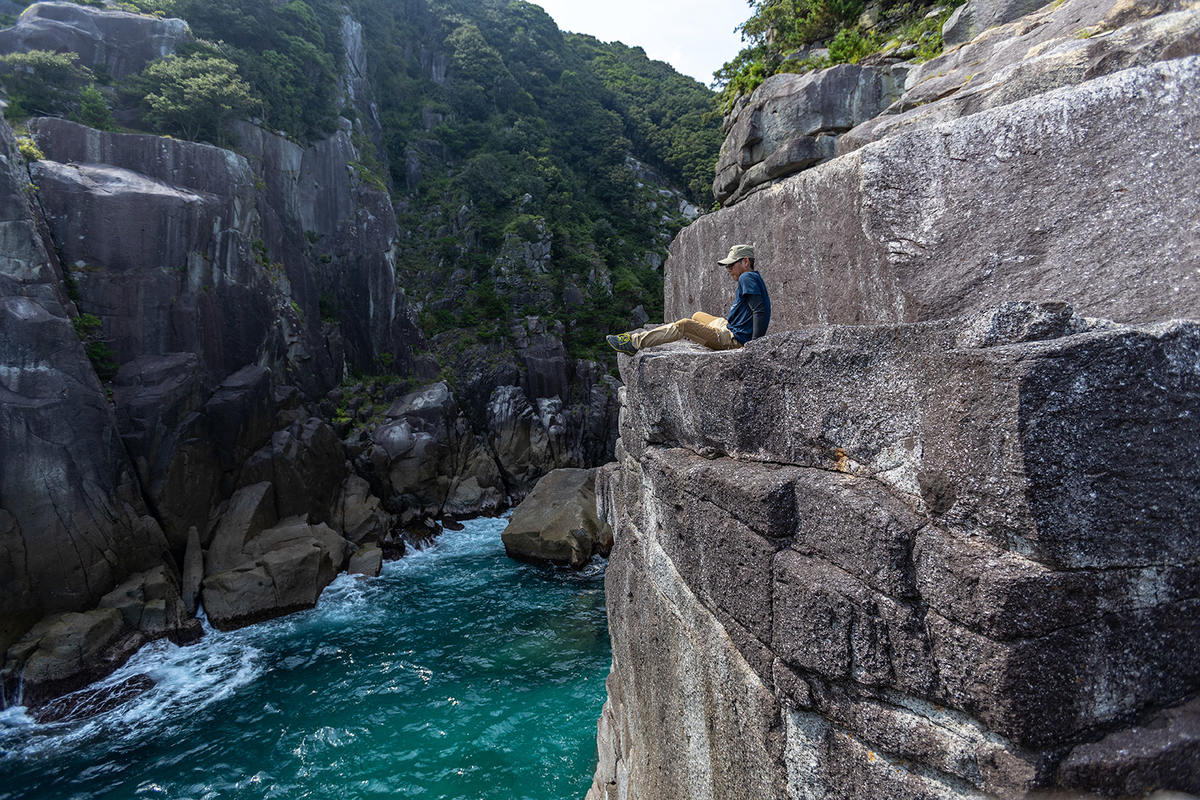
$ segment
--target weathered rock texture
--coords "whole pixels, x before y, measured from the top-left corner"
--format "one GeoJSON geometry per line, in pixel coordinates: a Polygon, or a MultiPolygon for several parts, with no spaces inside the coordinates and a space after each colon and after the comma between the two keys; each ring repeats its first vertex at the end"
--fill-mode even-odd
{"type": "Polygon", "coordinates": [[[178,45],[193,38],[185,21],[178,19],[165,19],[107,8],[96,8],[69,2],[42,2],[32,4],[22,11],[15,26],[0,31],[0,52],[6,53],[45,50],[56,52],[72,52],[79,55],[79,63],[93,70],[102,70],[118,80],[140,71],[149,61],[173,54],[178,45]]]}
{"type": "Polygon", "coordinates": [[[900,96],[908,67],[862,67],[855,65],[840,65],[833,68],[801,75],[784,73],[770,77],[748,98],[740,99],[724,123],[727,137],[723,145],[713,186],[714,196],[723,203],[732,205],[753,191],[812,165],[833,158],[839,135],[876,116],[900,96]]]}
{"type": "Polygon", "coordinates": [[[702,308],[716,314],[728,307],[731,290],[723,270],[714,265],[732,243],[749,242],[757,247],[758,266],[773,294],[772,332],[820,323],[877,324],[944,318],[1015,300],[1063,300],[1083,314],[1133,323],[1200,315],[1200,218],[1194,192],[1194,150],[1200,140],[1200,58],[1192,56],[1127,70],[929,128],[887,138],[792,177],[716,214],[704,215],[675,238],[666,267],[666,317],[673,320],[702,308]]]}
{"type": "MultiPolygon", "coordinates": [[[[360,27],[347,18],[342,31],[347,58],[341,100],[359,112],[330,137],[303,147],[248,124],[238,126],[241,152],[149,135],[105,133],[59,119],[32,120],[29,128],[45,158],[26,165],[6,124],[0,123],[0,482],[0,651],[7,651],[0,706],[19,700],[35,705],[112,669],[149,637],[195,635],[195,610],[203,603],[215,625],[230,627],[310,605],[347,560],[350,547],[386,540],[394,517],[347,464],[348,453],[333,428],[308,410],[352,369],[376,373],[412,369],[412,347],[422,344],[394,275],[396,224],[384,183],[360,166],[381,142],[377,111],[370,102],[360,27]],[[81,313],[100,318],[91,345],[110,347],[119,370],[110,386],[102,386],[79,337],[94,327],[81,313]],[[260,487],[262,513],[248,520],[238,514],[251,487],[260,487]]],[[[65,3],[42,3],[23,12],[19,25],[0,34],[0,53],[39,48],[78,53],[82,63],[120,79],[191,37],[183,22],[65,3]]]]}
{"type": "Polygon", "coordinates": [[[501,537],[509,558],[535,563],[550,563],[582,568],[590,561],[594,553],[607,554],[611,548],[611,531],[601,523],[596,513],[595,470],[573,469],[558,469],[544,476],[515,510],[501,537]]]}
{"type": "Polygon", "coordinates": [[[1073,0],[1045,5],[1035,0],[973,0],[958,9],[945,26],[947,52],[924,63],[900,62],[880,52],[862,66],[842,65],[801,75],[781,74],[770,77],[748,97],[740,97],[724,121],[726,135],[712,190],[726,207],[791,175],[890,135],[925,128],[1137,66],[1200,54],[1200,11],[1192,0],[1129,2],[1125,0],[1073,0]]]}
{"type": "Polygon", "coordinates": [[[93,608],[119,582],[132,574],[159,565],[169,546],[157,521],[147,511],[136,473],[121,443],[117,421],[72,325],[73,309],[63,288],[61,267],[45,244],[38,221],[27,197],[28,176],[9,128],[0,124],[0,384],[0,650],[5,650],[46,615],[93,608]]]}
{"type": "Polygon", "coordinates": [[[1013,797],[1039,791],[1196,791],[1195,711],[1180,706],[1200,693],[1200,520],[1192,502],[1200,493],[1200,322],[1128,326],[1080,318],[1060,304],[1014,303],[964,318],[878,327],[828,327],[767,337],[739,351],[715,354],[685,344],[649,351],[621,362],[627,390],[617,464],[602,469],[597,480],[601,517],[614,527],[616,543],[606,579],[614,657],[592,798],[1013,797]]]}
{"type": "MultiPolygon", "coordinates": [[[[883,113],[857,127],[838,139],[838,153],[845,153],[876,140],[903,131],[924,128],[1137,66],[1200,54],[1200,10],[1191,2],[1128,3],[1111,0],[1070,0],[986,32],[965,45],[915,67],[908,74],[903,95],[883,113]]],[[[957,12],[970,13],[970,3],[957,12]]]]}

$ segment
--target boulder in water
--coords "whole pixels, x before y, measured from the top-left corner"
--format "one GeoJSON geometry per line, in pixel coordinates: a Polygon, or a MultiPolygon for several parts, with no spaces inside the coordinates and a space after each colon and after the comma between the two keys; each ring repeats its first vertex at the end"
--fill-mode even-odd
{"type": "MultiPolygon", "coordinates": [[[[241,547],[241,562],[220,572],[210,573],[203,583],[203,602],[210,622],[220,630],[228,630],[313,607],[323,590],[345,566],[349,549],[349,543],[325,524],[309,525],[305,517],[292,517],[249,538],[241,547]]],[[[229,528],[222,543],[227,544],[235,532],[229,528]]],[[[232,557],[227,548],[223,556],[232,557]]]]}
{"type": "Polygon", "coordinates": [[[602,543],[604,532],[596,511],[595,470],[559,469],[548,474],[540,480],[529,495],[514,511],[511,519],[501,536],[507,555],[513,559],[535,563],[553,563],[582,568],[596,552],[607,552],[602,543]]]}

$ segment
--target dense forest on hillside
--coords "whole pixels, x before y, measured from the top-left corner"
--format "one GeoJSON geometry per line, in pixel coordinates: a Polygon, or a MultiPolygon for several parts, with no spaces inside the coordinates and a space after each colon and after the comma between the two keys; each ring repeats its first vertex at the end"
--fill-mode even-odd
{"type": "Polygon", "coordinates": [[[124,9],[187,20],[196,39],[122,82],[78,67],[68,56],[11,56],[0,66],[10,97],[9,119],[45,114],[67,116],[99,128],[147,130],[237,148],[227,124],[233,117],[249,118],[302,144],[318,140],[361,113],[343,95],[340,75],[345,59],[342,31],[344,7],[361,25],[377,119],[354,125],[361,177],[391,191],[403,241],[398,260],[400,281],[443,365],[508,339],[512,320],[534,314],[560,323],[571,355],[611,359],[602,335],[662,314],[662,264],[670,239],[698,210],[712,205],[711,176],[722,136],[713,92],[638,49],[562,32],[540,7],[520,0],[290,0],[127,0],[124,9]]]}
{"type": "Polygon", "coordinates": [[[565,322],[568,349],[575,355],[603,354],[602,334],[629,325],[632,310],[641,305],[652,319],[661,318],[661,263],[667,244],[687,218],[680,213],[680,198],[704,207],[711,204],[711,176],[721,137],[710,91],[636,49],[561,32],[542,8],[525,2],[459,0],[391,2],[361,0],[354,13],[363,22],[395,190],[413,246],[405,255],[406,285],[423,288],[431,299],[422,318],[424,330],[460,351],[473,338],[505,335],[505,313],[541,315],[565,322]],[[679,187],[683,198],[663,187],[679,187]]]}

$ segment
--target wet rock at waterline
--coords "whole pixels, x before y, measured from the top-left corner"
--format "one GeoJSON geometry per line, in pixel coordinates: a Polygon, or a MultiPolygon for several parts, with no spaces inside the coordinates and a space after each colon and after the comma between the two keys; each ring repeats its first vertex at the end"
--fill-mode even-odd
{"type": "Polygon", "coordinates": [[[217,629],[229,629],[313,606],[322,591],[345,566],[351,544],[325,523],[309,524],[307,515],[280,517],[274,483],[264,481],[238,490],[224,511],[207,547],[201,598],[208,617],[217,629]]]}
{"type": "Polygon", "coordinates": [[[350,556],[347,572],[371,577],[379,576],[384,558],[383,550],[377,545],[371,544],[356,551],[350,556]]]}
{"type": "MultiPolygon", "coordinates": [[[[19,696],[22,703],[36,709],[52,698],[75,691],[119,667],[144,643],[165,637],[179,644],[190,643],[202,635],[201,622],[192,616],[181,597],[179,577],[169,565],[136,574],[104,596],[96,609],[82,613],[71,612],[47,617],[37,624],[13,647],[9,648],[3,670],[3,684],[6,697],[19,696]]],[[[61,710],[48,712],[53,716],[69,712],[61,710]]]]}
{"type": "Polygon", "coordinates": [[[238,509],[250,513],[239,517],[237,523],[223,524],[213,544],[214,550],[219,549],[219,558],[211,558],[202,587],[202,599],[208,618],[215,628],[225,630],[272,618],[314,606],[322,591],[346,567],[350,544],[324,523],[310,525],[305,517],[289,517],[263,530],[256,530],[263,522],[262,483],[248,489],[253,493],[238,509]]]}
{"type": "Polygon", "coordinates": [[[540,479],[531,493],[518,505],[501,537],[510,558],[537,563],[551,563],[581,568],[597,553],[607,555],[612,545],[611,530],[598,519],[596,508],[595,470],[557,469],[540,479]]]}

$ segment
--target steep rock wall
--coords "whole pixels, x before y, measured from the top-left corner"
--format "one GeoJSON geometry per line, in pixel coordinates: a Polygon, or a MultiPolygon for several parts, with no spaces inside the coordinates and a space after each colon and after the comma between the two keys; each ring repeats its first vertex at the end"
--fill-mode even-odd
{"type": "Polygon", "coordinates": [[[1200,550],[1192,499],[1200,493],[1195,408],[1200,400],[1200,326],[1190,321],[1131,327],[1076,317],[1067,307],[1017,303],[961,319],[880,327],[828,327],[771,336],[734,352],[713,354],[687,344],[647,351],[621,363],[626,389],[617,462],[598,477],[599,510],[616,534],[606,585],[614,654],[608,701],[600,723],[600,764],[591,797],[685,798],[1022,796],[1044,790],[1139,792],[1155,788],[1194,792],[1200,787],[1194,742],[1200,658],[1196,643],[1200,550]],[[1164,738],[1156,732],[1173,724],[1179,735],[1164,738]]]}
{"type": "Polygon", "coordinates": [[[680,318],[700,309],[719,314],[728,304],[727,277],[714,263],[736,242],[755,244],[759,267],[773,293],[772,331],[817,324],[881,324],[942,318],[984,309],[1009,300],[1059,300],[1071,303],[1080,313],[1131,323],[1200,315],[1200,263],[1195,245],[1200,232],[1194,192],[1194,151],[1200,138],[1197,85],[1200,81],[1200,58],[1192,56],[1124,71],[940,125],[888,137],[776,184],[717,214],[704,215],[675,238],[666,267],[666,318],[680,318]]]}
{"type": "Polygon", "coordinates": [[[94,606],[108,591],[131,574],[160,564],[169,547],[157,522],[147,513],[136,474],[121,442],[114,413],[73,326],[71,304],[63,288],[61,267],[43,239],[45,232],[28,200],[29,176],[8,126],[0,127],[0,355],[0,650],[5,650],[44,615],[94,606]]]}
{"type": "MultiPolygon", "coordinates": [[[[247,124],[241,128],[243,152],[150,135],[103,133],[60,119],[31,120],[30,131],[45,158],[27,164],[3,122],[4,274],[4,398],[0,436],[0,649],[6,652],[0,676],[0,704],[40,705],[112,670],[148,639],[166,635],[183,641],[200,631],[192,615],[203,592],[223,624],[240,624],[309,605],[346,562],[347,548],[392,537],[393,520],[359,478],[348,476],[347,454],[331,426],[312,416],[311,409],[350,369],[408,371],[419,338],[394,280],[395,221],[387,193],[363,163],[380,135],[366,85],[359,26],[347,23],[346,104],[359,106],[359,121],[306,148],[247,124]],[[128,586],[170,586],[170,607],[144,610],[124,597],[128,586]],[[206,572],[204,556],[222,531],[247,545],[206,572]],[[230,500],[257,486],[258,513],[247,519],[230,500]],[[259,576],[269,566],[257,593],[247,590],[245,572],[259,576]],[[272,582],[295,591],[260,591],[272,582]],[[111,347],[112,363],[96,355],[111,347]]],[[[183,22],[49,3],[24,19],[71,19],[61,46],[98,65],[113,53],[166,54],[188,34],[183,22]],[[178,32],[180,37],[147,39],[146,27],[178,32]]],[[[392,539],[389,553],[403,553],[403,543],[392,539]]]]}

